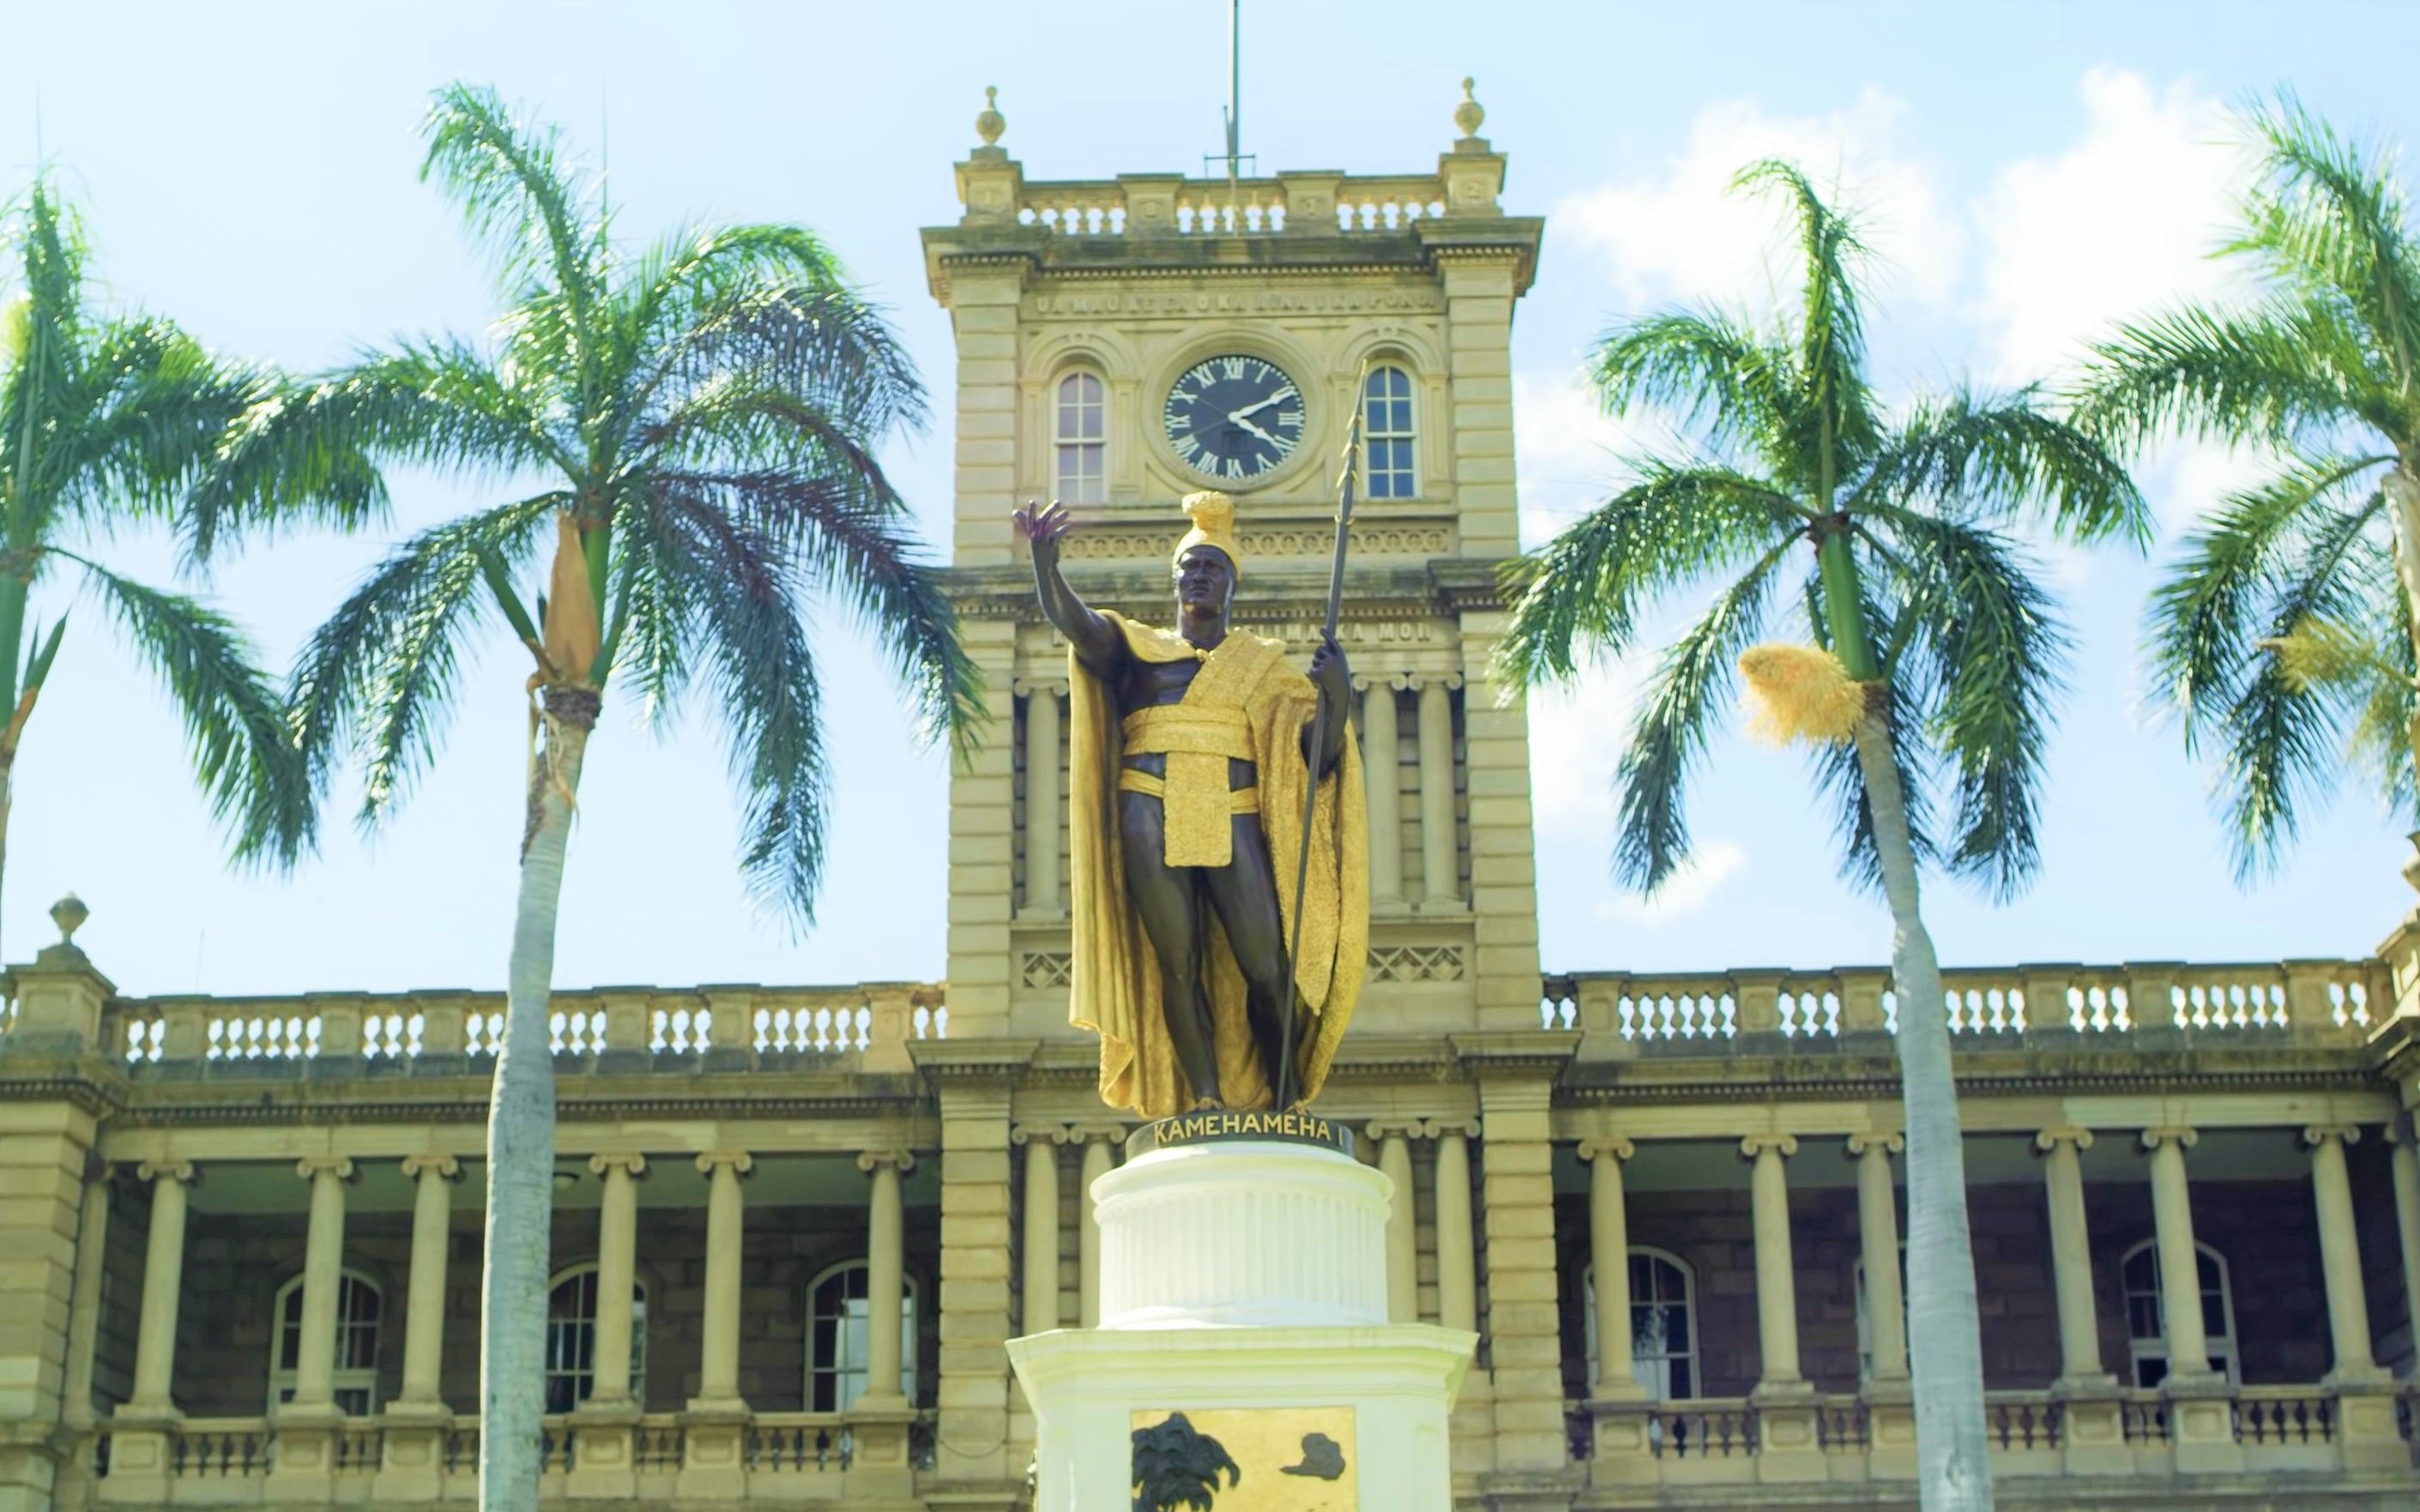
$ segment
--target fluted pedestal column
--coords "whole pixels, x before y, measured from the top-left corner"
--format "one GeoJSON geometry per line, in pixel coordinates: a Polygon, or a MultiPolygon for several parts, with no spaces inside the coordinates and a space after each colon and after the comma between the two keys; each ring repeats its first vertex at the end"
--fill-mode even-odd
{"type": "Polygon", "coordinates": [[[1396,701],[1397,680],[1381,672],[1366,677],[1362,715],[1362,749],[1366,777],[1366,810],[1370,845],[1370,898],[1373,913],[1399,909],[1403,900],[1403,853],[1400,823],[1399,733],[1396,701]]]}
{"type": "Polygon", "coordinates": [[[2052,1388],[2063,1404],[2062,1462],[2072,1474],[2116,1474],[2133,1472],[2133,1453],[2125,1441],[2118,1381],[2102,1367],[2080,1153],[2094,1144],[2092,1132],[2075,1126],[2056,1126],[2038,1132],[2034,1145],[2042,1154],[2054,1284],[2061,1346],[2062,1373],[2052,1388]]]}
{"type": "Polygon", "coordinates": [[[1118,1130],[1082,1130],[1077,1133],[1082,1141],[1079,1171],[1078,1223],[1079,1262],[1079,1327],[1095,1328],[1099,1322],[1101,1240],[1096,1212],[1095,1182],[1113,1168],[1111,1140],[1121,1135],[1118,1130]]]}
{"type": "Polygon", "coordinates": [[[1464,908],[1459,887],[1459,858],[1452,748],[1450,689],[1460,684],[1459,676],[1429,676],[1420,683],[1418,702],[1418,737],[1423,887],[1420,908],[1423,913],[1459,912],[1464,908]]]}
{"type": "Polygon", "coordinates": [[[905,1297],[903,1177],[914,1166],[914,1155],[901,1149],[865,1152],[858,1163],[870,1175],[868,1271],[868,1386],[849,1413],[856,1449],[856,1464],[871,1469],[905,1471],[908,1465],[908,1434],[915,1411],[903,1391],[902,1321],[905,1297]]]}
{"type": "Polygon", "coordinates": [[[443,1445],[452,1416],[441,1395],[451,1221],[452,1184],[459,1175],[459,1163],[451,1155],[428,1154],[405,1157],[400,1166],[414,1184],[413,1227],[405,1310],[402,1378],[399,1396],[384,1408],[379,1497],[398,1502],[434,1500],[442,1487],[443,1445]]]}
{"type": "Polygon", "coordinates": [[[1011,1142],[1026,1148],[1022,1225],[1022,1333],[1031,1334],[1047,1332],[1060,1327],[1061,1211],[1058,1156],[1067,1133],[1064,1125],[1024,1125],[1011,1132],[1011,1142]]]}
{"type": "Polygon", "coordinates": [[[2154,1213],[2155,1243],[2161,1279],[2164,1336],[2169,1351],[2169,1374],[2161,1388],[2169,1404],[2171,1443],[2177,1470],[2191,1473],[2229,1473],[2242,1470],[2244,1453],[2235,1435],[2231,1392],[2224,1377],[2211,1368],[2201,1303],[2197,1248],[2194,1234],[2184,1150],[2198,1140],[2195,1130],[2174,1126],[2145,1129],[2140,1139],[2149,1155],[2154,1213]]]}
{"type": "Polygon", "coordinates": [[[725,1149],[697,1155],[696,1167],[709,1179],[703,1328],[698,1395],[687,1404],[683,1462],[677,1484],[682,1498],[735,1499],[745,1491],[744,1446],[749,1407],[738,1391],[737,1369],[741,1277],[745,1230],[741,1180],[754,1168],[752,1153],[725,1149]]]}
{"type": "Polygon", "coordinates": [[[1037,683],[1026,687],[1025,764],[1026,780],[1025,828],[1026,852],[1025,896],[1020,918],[1048,921],[1065,917],[1059,902],[1061,812],[1060,766],[1061,723],[1060,690],[1056,684],[1037,683]]]}
{"type": "Polygon", "coordinates": [[[1423,1132],[1420,1119],[1378,1119],[1365,1125],[1365,1135],[1378,1146],[1378,1169],[1388,1179],[1390,1194],[1386,1231],[1386,1281],[1389,1322],[1417,1322],[1417,1228],[1410,1139],[1423,1132]]]}

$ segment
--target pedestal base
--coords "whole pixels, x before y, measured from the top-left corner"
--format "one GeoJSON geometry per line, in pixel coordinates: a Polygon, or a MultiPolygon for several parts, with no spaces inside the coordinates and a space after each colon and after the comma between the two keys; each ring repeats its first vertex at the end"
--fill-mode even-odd
{"type": "Polygon", "coordinates": [[[1039,1475],[1034,1512],[1086,1512],[1140,1505],[1146,1479],[1171,1493],[1213,1480],[1221,1512],[1452,1512],[1448,1415],[1476,1343],[1474,1335],[1422,1324],[1357,1327],[1060,1331],[1010,1341],[1009,1354],[1036,1416],[1039,1475]]]}

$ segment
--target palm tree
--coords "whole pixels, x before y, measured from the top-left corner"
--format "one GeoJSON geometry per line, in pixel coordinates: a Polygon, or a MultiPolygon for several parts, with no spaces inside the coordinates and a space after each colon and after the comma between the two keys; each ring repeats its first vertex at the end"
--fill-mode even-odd
{"type": "MultiPolygon", "coordinates": [[[[70,613],[63,603],[39,615],[35,598],[69,572],[104,605],[132,646],[158,672],[183,717],[198,778],[240,859],[290,862],[310,839],[310,798],[275,686],[257,670],[244,638],[225,614],[197,599],[116,572],[95,555],[115,530],[152,523],[191,526],[182,497],[225,430],[278,393],[271,370],[213,356],[167,319],[137,314],[109,315],[88,304],[84,273],[87,248],[78,216],[39,175],[0,234],[21,280],[0,331],[0,866],[4,866],[15,762],[37,701],[53,674],[70,613]]],[[[360,501],[359,467],[334,449],[323,460],[328,500],[360,501]]],[[[290,502],[284,480],[265,467],[251,503],[270,507],[290,502]]],[[[258,510],[229,511],[230,527],[257,520],[258,510]]]]}
{"type": "Polygon", "coordinates": [[[2231,495],[2185,539],[2182,552],[2154,594],[2149,615],[2153,667],[2164,696],[2180,711],[2189,749],[2210,730],[2219,741],[2226,813],[2239,872],[2248,876],[2274,864],[2298,828],[2301,804],[2329,783],[2341,748],[2376,772],[2391,810],[2414,815],[2414,633],[2420,625],[2420,237],[2385,150],[2363,150],[2286,97],[2241,116],[2261,162],[2234,237],[2221,251],[2257,275],[2258,295],[2235,308],[2180,308],[2125,327],[2097,346],[2074,400],[2076,421],[2114,441],[2139,444],[2166,432],[2274,449],[2284,463],[2267,481],[2231,495]]]}
{"type": "Polygon", "coordinates": [[[433,759],[464,645],[496,615],[531,656],[532,746],[504,1030],[489,1109],[482,1356],[482,1509],[520,1512],[536,1504],[554,1103],[548,1016],[560,891],[582,765],[611,674],[626,678],[644,715],[659,726],[696,683],[723,725],[744,809],[741,866],[756,897],[800,926],[810,921],[823,863],[828,784],[818,673],[803,617],[819,594],[836,594],[876,637],[929,730],[967,742],[980,715],[976,680],[935,578],[920,566],[908,511],[873,455],[882,438],[923,418],[922,386],[883,316],[849,288],[831,253],[805,229],[767,224],[685,228],[627,259],[612,245],[600,185],[566,159],[558,132],[514,119],[492,91],[457,85],[439,91],[427,122],[425,168],[458,204],[496,270],[505,310],[488,344],[431,338],[365,357],[231,446],[204,501],[230,505],[251,498],[256,471],[307,482],[351,451],[452,471],[507,497],[412,536],[369,574],[300,653],[289,713],[316,784],[348,748],[365,764],[365,825],[382,820],[433,759]]]}
{"type": "Polygon", "coordinates": [[[1592,379],[1610,412],[1641,401],[1670,408],[1696,435],[1691,455],[1637,459],[1637,479],[1521,563],[1502,667],[1518,685],[1571,680],[1583,648],[1618,655],[1637,640],[1640,615],[1659,600],[1714,582],[1712,603],[1663,652],[1620,764],[1619,874],[1652,892],[1689,856],[1683,793],[1734,693],[1733,663],[1746,671],[1776,729],[1818,742],[1818,783],[1838,810],[1849,873],[1888,900],[1904,1106],[1910,1219],[1908,1296],[1923,1506],[1931,1512],[1989,1508],[1991,1501],[1975,1283],[1947,1020],[1936,957],[1919,910],[1918,866],[1931,861],[2008,896],[2036,870],[2041,753],[2066,639],[2009,527],[2034,505],[2078,538],[2145,532],[2145,511],[2126,474],[2091,441],[2037,407],[2034,394],[1954,393],[1886,413],[1865,373],[1859,242],[1795,167],[1767,161],[1745,170],[1735,187],[1779,191],[1792,208],[1803,290],[1797,308],[1768,330],[1710,309],[1658,314],[1612,330],[1594,351],[1592,379]],[[1750,649],[1776,607],[1787,605],[1815,644],[1750,649]],[[1938,842],[1925,799],[1945,774],[1952,812],[1938,842]],[[1780,581],[1792,560],[1807,563],[1801,584],[1780,581]]]}

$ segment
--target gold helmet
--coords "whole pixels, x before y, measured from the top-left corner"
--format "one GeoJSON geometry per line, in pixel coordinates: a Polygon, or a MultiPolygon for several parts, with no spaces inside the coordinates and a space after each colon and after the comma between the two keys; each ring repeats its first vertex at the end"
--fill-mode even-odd
{"type": "Polygon", "coordinates": [[[1227,557],[1233,576],[1239,582],[1241,574],[1240,551],[1233,531],[1234,501],[1222,492],[1205,491],[1188,494],[1179,503],[1192,522],[1192,528],[1176,543],[1171,561],[1180,563],[1187,551],[1203,545],[1218,549],[1227,557]]]}

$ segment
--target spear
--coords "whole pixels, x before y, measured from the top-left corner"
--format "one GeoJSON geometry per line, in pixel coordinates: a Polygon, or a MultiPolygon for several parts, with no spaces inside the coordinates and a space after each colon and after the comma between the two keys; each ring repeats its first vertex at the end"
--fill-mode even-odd
{"type": "MultiPolygon", "coordinates": [[[[1308,754],[1311,768],[1308,775],[1295,882],[1294,919],[1287,957],[1286,1011],[1282,1015],[1280,1080],[1276,1092],[1276,1108],[1281,1113],[1292,1105],[1290,1095],[1294,1079],[1295,963],[1298,961],[1305,913],[1305,898],[1320,773],[1318,769],[1330,715],[1328,701],[1321,698],[1315,706],[1308,754]]],[[[1338,626],[1359,452],[1367,368],[1365,362],[1355,382],[1353,413],[1342,460],[1334,546],[1322,640],[1332,638],[1338,626]]],[[[1334,718],[1344,718],[1344,709],[1334,710],[1334,718]]]]}

